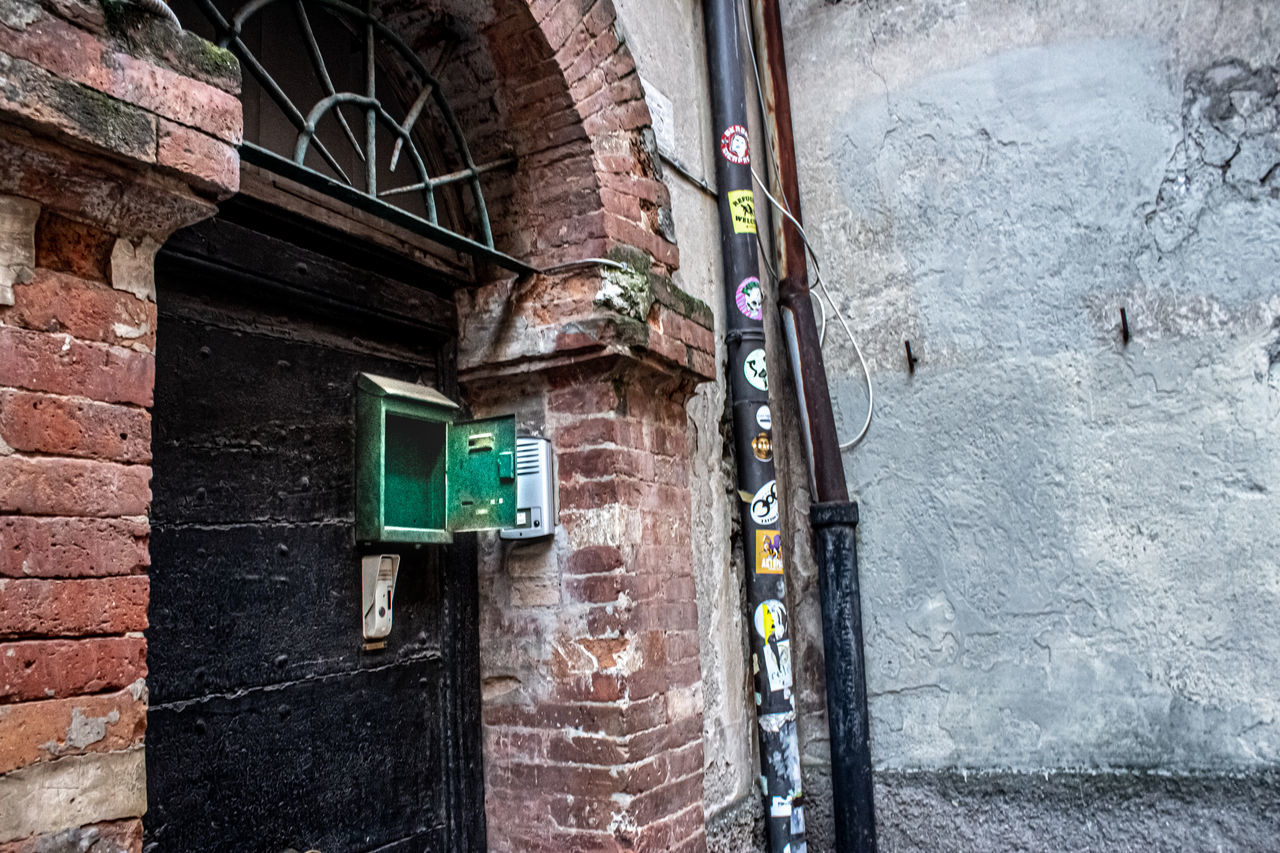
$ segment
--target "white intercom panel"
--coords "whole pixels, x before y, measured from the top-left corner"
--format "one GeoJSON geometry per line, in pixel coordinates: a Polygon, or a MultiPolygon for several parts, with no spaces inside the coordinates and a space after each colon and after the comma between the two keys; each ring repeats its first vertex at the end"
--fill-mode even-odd
{"type": "Polygon", "coordinates": [[[362,558],[362,583],[363,633],[366,641],[384,640],[389,634],[392,626],[394,594],[400,560],[399,554],[367,555],[362,558]]]}
{"type": "Polygon", "coordinates": [[[553,535],[557,518],[554,457],[549,439],[534,437],[519,437],[517,441],[516,458],[516,485],[517,495],[516,526],[501,530],[500,538],[510,540],[535,539],[553,535]]]}

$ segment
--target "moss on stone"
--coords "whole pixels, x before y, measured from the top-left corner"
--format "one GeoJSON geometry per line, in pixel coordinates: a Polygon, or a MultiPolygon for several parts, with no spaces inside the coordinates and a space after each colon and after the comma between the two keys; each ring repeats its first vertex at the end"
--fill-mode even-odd
{"type": "Polygon", "coordinates": [[[191,76],[224,89],[238,92],[241,79],[241,68],[238,60],[231,51],[220,47],[193,33],[179,30],[133,3],[122,0],[101,0],[108,33],[127,47],[129,52],[160,63],[181,74],[191,76]]]}
{"type": "Polygon", "coordinates": [[[90,88],[58,80],[52,93],[57,109],[83,130],[83,135],[110,150],[136,157],[150,158],[153,154],[155,129],[147,115],[134,107],[90,88]]]}
{"type": "Polygon", "coordinates": [[[624,270],[608,267],[603,270],[601,288],[595,299],[596,304],[614,311],[621,315],[643,322],[647,317],[654,300],[653,294],[649,284],[649,274],[643,269],[628,264],[624,270]]]}

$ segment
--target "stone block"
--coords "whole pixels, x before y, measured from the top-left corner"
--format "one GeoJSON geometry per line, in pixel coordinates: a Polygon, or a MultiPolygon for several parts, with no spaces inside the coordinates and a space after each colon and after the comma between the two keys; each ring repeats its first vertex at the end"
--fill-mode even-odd
{"type": "Polygon", "coordinates": [[[15,298],[13,288],[15,284],[24,283],[32,278],[35,261],[35,224],[41,208],[36,202],[16,196],[4,195],[0,197],[0,305],[13,305],[15,298]]]}
{"type": "Polygon", "coordinates": [[[144,518],[108,518],[104,519],[14,516],[0,517],[0,576],[53,578],[100,577],[131,574],[143,571],[149,564],[148,544],[149,526],[144,518]]]}
{"type": "Polygon", "coordinates": [[[32,280],[16,288],[14,309],[0,309],[0,321],[34,330],[68,333],[81,340],[96,341],[128,347],[140,351],[150,351],[154,348],[156,313],[155,305],[129,294],[71,276],[39,269],[32,280]]]}
{"type": "Polygon", "coordinates": [[[116,240],[111,251],[109,270],[109,280],[112,287],[151,302],[155,302],[154,261],[161,244],[149,236],[145,236],[136,241],[121,237],[116,240]]]}
{"type": "Polygon", "coordinates": [[[8,385],[23,389],[86,397],[103,402],[116,402],[147,406],[151,405],[154,382],[154,360],[153,355],[102,344],[81,342],[68,334],[49,334],[0,325],[0,375],[8,385]]]}
{"type": "MultiPolygon", "coordinates": [[[[0,853],[142,853],[143,829],[141,819],[134,818],[67,829],[33,836],[17,841],[0,843],[0,853]]],[[[50,0],[54,2],[70,3],[74,0],[50,0]]]]}
{"type": "Polygon", "coordinates": [[[30,392],[0,389],[0,442],[17,451],[92,458],[125,463],[146,463],[150,461],[151,419],[146,409],[30,392]]]}
{"type": "Polygon", "coordinates": [[[10,455],[0,457],[0,511],[21,514],[105,517],[114,516],[141,516],[147,513],[151,496],[149,485],[151,472],[149,467],[91,460],[54,457],[28,457],[10,455]]]}
{"type": "Polygon", "coordinates": [[[92,89],[60,78],[29,62],[0,53],[0,112],[10,121],[91,147],[131,161],[147,164],[155,162],[156,120],[153,115],[92,89]]]}
{"type": "Polygon", "coordinates": [[[145,762],[142,748],[119,752],[73,756],[15,771],[0,777],[0,841],[9,841],[37,834],[54,832],[102,821],[141,816],[146,810],[145,762]]]}
{"type": "Polygon", "coordinates": [[[0,704],[66,697],[126,688],[146,675],[145,653],[147,641],[140,637],[97,637],[73,640],[65,639],[0,642],[0,704]]]}
{"type": "Polygon", "coordinates": [[[141,746],[145,729],[146,697],[143,682],[129,688],[106,694],[22,703],[0,706],[0,774],[38,763],[51,761],[61,757],[88,752],[113,752],[141,746]]]}
{"type": "Polygon", "coordinates": [[[147,626],[149,580],[144,574],[117,577],[51,580],[30,578],[16,579],[0,578],[0,599],[5,603],[0,609],[0,637],[48,637],[120,634],[143,631],[147,626]]]}
{"type": "Polygon", "coordinates": [[[206,192],[217,198],[224,198],[234,194],[239,188],[239,158],[237,149],[231,145],[199,131],[163,119],[159,119],[157,159],[159,165],[178,174],[198,189],[206,192]]]}

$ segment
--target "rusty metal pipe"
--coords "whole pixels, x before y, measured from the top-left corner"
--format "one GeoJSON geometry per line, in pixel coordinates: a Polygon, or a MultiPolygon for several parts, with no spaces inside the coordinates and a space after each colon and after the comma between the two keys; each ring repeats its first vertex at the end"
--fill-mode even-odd
{"type": "Polygon", "coordinates": [[[877,846],[874,806],[874,782],[871,761],[856,540],[857,506],[849,498],[809,287],[805,247],[798,225],[802,220],[781,19],[777,0],[753,2],[755,30],[760,34],[756,48],[765,72],[759,81],[775,168],[770,174],[773,195],[783,200],[795,223],[785,216],[773,216],[775,244],[779,260],[779,299],[791,363],[805,427],[814,502],[811,512],[822,609],[836,853],[875,853],[877,846]]]}
{"type": "MultiPolygon", "coordinates": [[[[773,218],[776,251],[779,258],[779,303],[785,326],[790,334],[791,366],[803,412],[814,502],[847,501],[849,496],[810,291],[804,243],[795,225],[782,215],[773,218]]],[[[795,220],[802,222],[790,103],[780,16],[776,0],[765,0],[752,4],[760,37],[756,46],[763,59],[761,88],[767,114],[765,118],[776,170],[769,170],[773,195],[783,201],[795,220]]]]}

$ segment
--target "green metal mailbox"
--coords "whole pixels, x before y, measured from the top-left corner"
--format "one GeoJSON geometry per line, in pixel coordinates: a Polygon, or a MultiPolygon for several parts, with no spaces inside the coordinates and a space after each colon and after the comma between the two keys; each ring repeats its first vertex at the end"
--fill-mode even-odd
{"type": "Polygon", "coordinates": [[[421,385],[369,374],[360,374],[357,379],[356,446],[356,537],[363,542],[410,543],[449,543],[455,531],[513,527],[516,519],[516,483],[514,465],[516,435],[514,415],[460,422],[460,407],[437,390],[421,385]]]}

